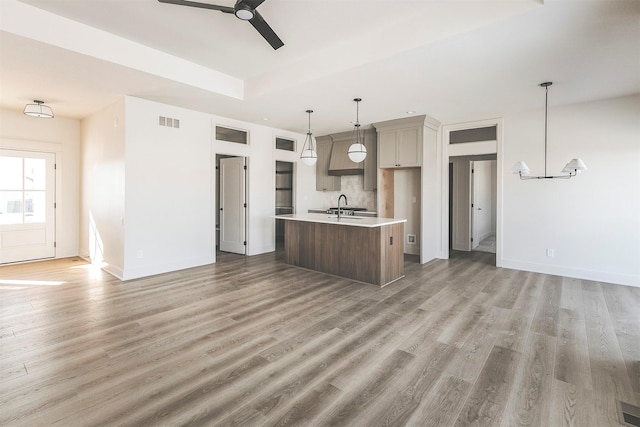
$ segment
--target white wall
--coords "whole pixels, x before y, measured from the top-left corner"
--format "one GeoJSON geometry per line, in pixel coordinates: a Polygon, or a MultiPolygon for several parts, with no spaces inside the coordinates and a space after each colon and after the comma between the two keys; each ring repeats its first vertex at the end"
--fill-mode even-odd
{"type": "Polygon", "coordinates": [[[214,226],[212,199],[214,192],[212,172],[213,165],[210,140],[210,116],[206,114],[126,96],[125,159],[125,231],[124,254],[125,264],[124,279],[146,276],[214,262],[213,235],[214,226]],[[180,119],[180,127],[176,128],[159,125],[159,116],[180,119]]]}
{"type": "Polygon", "coordinates": [[[80,232],[80,255],[99,265],[105,263],[104,268],[116,277],[123,278],[125,266],[124,246],[125,234],[124,222],[125,214],[125,134],[125,106],[124,99],[86,118],[81,121],[81,135],[80,220],[79,226],[80,232]]]}
{"type": "MultiPolygon", "coordinates": [[[[215,262],[215,155],[222,154],[248,157],[248,256],[275,250],[275,160],[298,161],[297,153],[275,150],[275,137],[280,136],[299,141],[302,135],[126,96],[122,101],[82,121],[83,135],[83,217],[92,213],[102,238],[108,271],[124,280],[215,262]],[[216,124],[249,131],[249,145],[216,141],[213,132],[216,124]],[[180,128],[173,128],[159,125],[159,116],[180,119],[180,128]]],[[[316,172],[296,166],[296,195],[296,199],[304,203],[307,185],[316,172]]],[[[83,252],[89,253],[89,220],[83,219],[83,252]]]]}
{"type": "Polygon", "coordinates": [[[543,112],[539,110],[504,116],[504,157],[503,266],[600,281],[640,286],[640,95],[551,108],[549,108],[548,173],[558,174],[567,161],[575,157],[582,158],[589,170],[570,180],[538,180],[522,181],[507,172],[517,160],[525,160],[531,169],[532,175],[543,175],[544,129],[543,112]],[[554,249],[554,257],[546,257],[546,248],[554,249]]]}
{"type": "Polygon", "coordinates": [[[56,175],[56,201],[57,205],[56,214],[56,258],[78,256],[79,189],[80,121],[59,116],[52,119],[40,119],[26,116],[19,111],[0,109],[0,148],[52,152],[56,153],[56,161],[58,169],[56,175]]]}

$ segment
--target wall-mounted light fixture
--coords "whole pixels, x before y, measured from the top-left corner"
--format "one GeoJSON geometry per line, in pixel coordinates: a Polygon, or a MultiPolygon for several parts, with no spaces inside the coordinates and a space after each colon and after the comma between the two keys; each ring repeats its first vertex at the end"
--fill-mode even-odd
{"type": "Polygon", "coordinates": [[[357,114],[356,121],[354,124],[355,142],[349,146],[348,152],[348,156],[354,163],[359,163],[365,160],[367,153],[366,147],[365,147],[362,133],[360,129],[359,116],[359,103],[361,100],[361,98],[355,98],[354,100],[357,106],[357,114]]]}
{"type": "Polygon", "coordinates": [[[565,165],[561,172],[567,175],[559,175],[551,176],[547,175],[547,129],[548,107],[548,87],[552,85],[552,82],[545,82],[540,84],[540,86],[545,88],[545,121],[544,144],[544,176],[529,176],[530,169],[529,168],[524,161],[519,161],[512,167],[512,173],[518,174],[521,180],[542,179],[568,179],[587,169],[587,168],[583,161],[579,158],[573,159],[565,165]]]}
{"type": "Polygon", "coordinates": [[[300,158],[305,165],[311,166],[315,164],[317,160],[317,153],[314,148],[313,144],[313,140],[310,123],[310,117],[314,110],[306,110],[306,113],[308,113],[309,119],[308,126],[308,130],[304,144],[301,153],[300,158]]]}
{"type": "Polygon", "coordinates": [[[55,118],[52,109],[48,106],[44,104],[44,101],[34,100],[34,104],[27,104],[24,109],[23,113],[28,116],[42,118],[55,118]]]}

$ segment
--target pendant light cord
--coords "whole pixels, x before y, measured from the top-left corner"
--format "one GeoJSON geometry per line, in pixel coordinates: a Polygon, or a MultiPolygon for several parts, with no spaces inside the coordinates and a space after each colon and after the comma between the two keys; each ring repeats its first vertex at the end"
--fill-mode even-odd
{"type": "MultiPolygon", "coordinates": [[[[356,123],[354,125],[356,129],[356,143],[358,144],[362,144],[360,132],[359,113],[359,102],[361,101],[360,97],[353,100],[356,101],[357,111],[356,123]]],[[[361,146],[359,151],[362,151],[361,146]]]]}
{"type": "Polygon", "coordinates": [[[545,86],[545,132],[544,137],[545,145],[544,172],[545,178],[547,175],[547,128],[548,106],[548,86],[549,85],[545,86]]]}
{"type": "Polygon", "coordinates": [[[313,150],[313,144],[311,135],[312,135],[311,131],[310,118],[312,112],[313,114],[313,110],[306,110],[306,111],[308,114],[308,127],[307,138],[309,142],[308,143],[309,150],[313,150]]]}

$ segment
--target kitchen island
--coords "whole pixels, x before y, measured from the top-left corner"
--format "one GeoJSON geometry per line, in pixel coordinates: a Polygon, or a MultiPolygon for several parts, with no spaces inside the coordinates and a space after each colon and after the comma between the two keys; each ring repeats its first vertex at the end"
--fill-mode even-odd
{"type": "Polygon", "coordinates": [[[335,215],[309,213],[303,214],[277,215],[276,219],[285,220],[285,262],[292,265],[380,286],[384,286],[404,277],[403,237],[405,219],[349,216],[343,216],[339,218],[335,215]]]}

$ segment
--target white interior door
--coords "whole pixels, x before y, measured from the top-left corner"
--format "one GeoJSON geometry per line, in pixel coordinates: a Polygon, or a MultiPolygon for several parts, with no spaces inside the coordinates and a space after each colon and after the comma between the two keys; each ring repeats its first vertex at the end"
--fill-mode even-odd
{"type": "Polygon", "coordinates": [[[245,243],[246,239],[245,230],[246,219],[245,196],[245,159],[242,157],[220,158],[220,194],[219,199],[220,221],[220,239],[219,246],[221,251],[245,254],[246,247],[245,243]]]}
{"type": "Polygon", "coordinates": [[[471,162],[472,172],[472,231],[473,241],[472,248],[476,248],[482,240],[489,237],[492,233],[492,161],[475,161],[471,162]]]}
{"type": "Polygon", "coordinates": [[[0,264],[55,257],[55,154],[12,150],[0,150],[0,264]]]}

